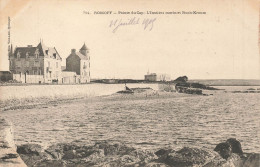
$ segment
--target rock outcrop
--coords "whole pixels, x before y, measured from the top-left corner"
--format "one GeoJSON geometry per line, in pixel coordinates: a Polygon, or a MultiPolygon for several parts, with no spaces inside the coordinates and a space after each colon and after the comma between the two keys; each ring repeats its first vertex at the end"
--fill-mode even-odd
{"type": "Polygon", "coordinates": [[[176,151],[170,148],[166,149],[161,149],[154,152],[139,150],[121,143],[99,142],[93,145],[88,146],[71,143],[69,144],[64,143],[53,145],[45,150],[40,149],[38,145],[24,145],[17,147],[22,158],[29,167],[34,166],[54,166],[60,167],[67,166],[65,167],[82,166],[101,166],[119,167],[123,166],[130,167],[137,167],[141,166],[150,167],[190,167],[194,166],[207,167],[259,167],[259,154],[251,154],[241,153],[242,149],[239,149],[241,145],[236,139],[229,139],[226,143],[221,143],[216,146],[215,151],[206,149],[190,147],[185,147],[176,151]],[[218,150],[225,150],[223,155],[223,151],[218,150]]]}
{"type": "Polygon", "coordinates": [[[229,160],[230,163],[231,159],[234,165],[235,163],[235,167],[255,167],[260,166],[260,154],[252,153],[244,153],[242,150],[241,143],[237,140],[235,138],[231,138],[224,142],[219,144],[215,147],[214,151],[218,152],[221,157],[227,160],[229,160]]]}
{"type": "Polygon", "coordinates": [[[7,121],[4,119],[0,118],[0,166],[3,167],[26,167],[25,163],[22,160],[19,155],[16,151],[16,147],[14,143],[13,136],[13,131],[11,123],[7,121]]]}
{"type": "Polygon", "coordinates": [[[49,146],[47,149],[43,149],[40,145],[34,144],[26,144],[19,146],[16,148],[13,140],[13,136],[10,124],[4,120],[0,118],[0,132],[1,136],[0,141],[0,166],[7,167],[47,167],[55,167],[94,166],[101,167],[105,166],[114,167],[196,167],[260,167],[260,154],[252,153],[244,153],[239,141],[233,138],[229,139],[225,142],[218,144],[214,150],[192,147],[185,147],[176,151],[172,148],[162,149],[155,151],[140,150],[121,143],[107,142],[98,142],[92,145],[85,145],[74,143],[61,143],[49,146]]]}
{"type": "Polygon", "coordinates": [[[37,149],[33,146],[25,145],[19,146],[19,150],[24,150],[21,152],[19,152],[22,158],[29,167],[36,166],[66,166],[70,167],[75,166],[116,166],[114,167],[121,166],[144,166],[148,161],[149,163],[152,159],[156,159],[157,156],[151,152],[139,150],[125,145],[120,143],[115,143],[101,142],[94,145],[90,146],[79,145],[71,143],[72,144],[57,144],[51,146],[45,150],[37,149]]]}

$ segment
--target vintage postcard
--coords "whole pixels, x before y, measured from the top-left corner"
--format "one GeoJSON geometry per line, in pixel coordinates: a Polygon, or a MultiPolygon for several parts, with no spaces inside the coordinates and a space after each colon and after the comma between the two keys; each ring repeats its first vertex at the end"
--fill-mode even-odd
{"type": "Polygon", "coordinates": [[[0,166],[57,167],[81,167],[85,166],[112,167],[187,167],[195,166],[208,167],[260,167],[260,104],[260,17],[258,0],[126,0],[122,1],[118,0],[0,0],[0,150],[0,166]]]}

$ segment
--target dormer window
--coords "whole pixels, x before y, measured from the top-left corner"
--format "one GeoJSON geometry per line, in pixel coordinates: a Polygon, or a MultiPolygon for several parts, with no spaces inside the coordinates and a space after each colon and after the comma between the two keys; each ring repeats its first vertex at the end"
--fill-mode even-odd
{"type": "Polygon", "coordinates": [[[48,56],[48,50],[45,50],[45,52],[48,56]]]}
{"type": "Polygon", "coordinates": [[[29,52],[26,53],[26,58],[29,58],[29,52]]]}
{"type": "Polygon", "coordinates": [[[39,58],[39,49],[36,49],[35,54],[35,58],[39,58]]]}
{"type": "Polygon", "coordinates": [[[53,56],[56,60],[56,53],[53,53],[53,56]]]}
{"type": "Polygon", "coordinates": [[[17,54],[17,59],[20,59],[21,55],[20,50],[17,54]]]}

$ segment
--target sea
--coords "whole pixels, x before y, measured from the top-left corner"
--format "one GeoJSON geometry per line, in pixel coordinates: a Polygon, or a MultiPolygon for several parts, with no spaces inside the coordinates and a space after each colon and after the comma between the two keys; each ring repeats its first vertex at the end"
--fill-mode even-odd
{"type": "MultiPolygon", "coordinates": [[[[1,111],[1,117],[9,120],[13,123],[15,141],[17,145],[29,143],[39,144],[45,147],[49,145],[58,143],[75,142],[88,145],[100,141],[120,142],[133,147],[143,149],[154,150],[162,148],[169,148],[178,149],[185,146],[213,149],[218,143],[226,141],[229,138],[235,138],[241,142],[242,148],[245,152],[253,152],[260,153],[260,93],[242,93],[249,89],[260,90],[260,86],[223,86],[215,87],[221,90],[211,92],[208,96],[194,95],[179,96],[177,92],[173,92],[174,96],[164,97],[133,98],[129,99],[126,97],[135,95],[125,95],[124,98],[116,98],[113,100],[113,94],[118,91],[124,89],[124,84],[91,84],[89,85],[48,85],[16,86],[7,86],[1,87],[1,93],[0,100],[5,101],[12,99],[50,97],[54,99],[58,97],[85,97],[78,100],[69,101],[65,103],[52,103],[33,108],[1,111]],[[105,96],[111,96],[110,100],[106,100],[105,96]],[[99,100],[91,100],[91,97],[95,97],[99,100]]],[[[158,84],[128,84],[127,87],[150,87],[158,91],[158,84]]]]}

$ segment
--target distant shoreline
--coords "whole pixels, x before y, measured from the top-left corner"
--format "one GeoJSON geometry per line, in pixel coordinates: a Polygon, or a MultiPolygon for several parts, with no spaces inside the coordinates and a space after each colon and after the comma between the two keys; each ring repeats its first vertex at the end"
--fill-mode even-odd
{"type": "MultiPolygon", "coordinates": [[[[159,81],[148,81],[142,80],[122,79],[103,79],[105,80],[99,79],[101,80],[96,80],[89,82],[91,83],[83,84],[59,84],[53,83],[55,84],[47,83],[43,84],[45,83],[40,84],[36,83],[10,83],[8,82],[0,83],[0,87],[5,86],[22,86],[41,85],[82,85],[101,84],[146,84],[177,84],[172,81],[165,82],[159,81]]],[[[236,79],[213,79],[211,80],[197,79],[195,80],[190,80],[187,82],[194,83],[200,83],[209,86],[260,86],[260,80],[252,79],[248,80],[236,79]]]]}

